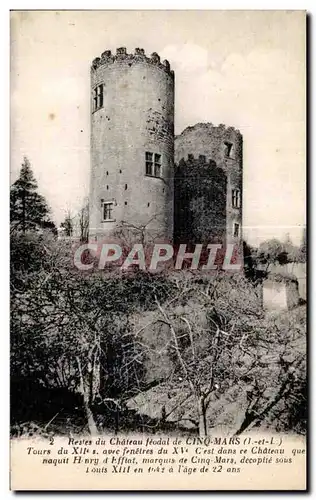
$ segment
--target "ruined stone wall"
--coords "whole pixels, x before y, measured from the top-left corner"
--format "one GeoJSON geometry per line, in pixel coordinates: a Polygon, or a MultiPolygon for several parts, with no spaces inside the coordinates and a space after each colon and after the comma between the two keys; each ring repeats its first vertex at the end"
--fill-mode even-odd
{"type": "Polygon", "coordinates": [[[109,50],[93,61],[91,69],[91,101],[93,106],[94,90],[99,85],[103,84],[103,106],[95,112],[91,106],[91,170],[90,193],[90,240],[115,232],[123,224],[138,227],[145,225],[158,237],[171,240],[173,232],[173,186],[174,164],[174,73],[170,69],[168,61],[160,62],[159,56],[155,53],[148,58],[142,49],[135,49],[135,54],[128,54],[125,48],[119,48],[114,56],[109,50]],[[146,176],[145,152],[162,154],[162,171],[161,178],[146,176]],[[102,222],[101,201],[113,201],[113,221],[102,222]]]}
{"type": "Polygon", "coordinates": [[[300,262],[292,262],[282,265],[278,264],[274,264],[270,265],[269,269],[270,273],[284,273],[291,274],[295,276],[298,282],[299,290],[299,295],[301,299],[306,300],[307,296],[306,284],[307,280],[307,268],[306,263],[300,262]]]}
{"type": "Polygon", "coordinates": [[[187,160],[181,159],[175,170],[174,190],[175,194],[175,200],[174,213],[175,217],[174,230],[174,237],[175,243],[223,243],[225,239],[226,229],[226,202],[227,180],[225,172],[215,164],[212,160],[207,162],[206,157],[201,155],[195,159],[191,154],[187,160]]]}
{"type": "Polygon", "coordinates": [[[175,138],[175,162],[178,166],[182,158],[187,160],[190,155],[196,158],[200,155],[205,156],[207,161],[211,160],[216,163],[216,167],[224,171],[227,177],[226,208],[226,235],[227,241],[237,242],[241,240],[242,236],[242,178],[243,172],[242,168],[243,164],[242,151],[242,136],[240,132],[232,127],[227,127],[224,125],[214,126],[210,123],[202,123],[186,128],[180,135],[175,138]],[[239,208],[233,208],[232,192],[233,188],[239,190],[240,194],[240,204],[239,208]],[[239,224],[239,235],[236,239],[234,236],[234,225],[239,224]]]}
{"type": "Polygon", "coordinates": [[[267,278],[263,283],[263,307],[268,311],[276,311],[288,309],[291,309],[299,304],[299,295],[298,284],[297,280],[293,279],[289,280],[276,280],[272,278],[267,278]]]}
{"type": "Polygon", "coordinates": [[[263,284],[263,306],[266,310],[271,311],[287,309],[287,294],[286,283],[282,282],[277,282],[269,280],[265,280],[263,284]]]}

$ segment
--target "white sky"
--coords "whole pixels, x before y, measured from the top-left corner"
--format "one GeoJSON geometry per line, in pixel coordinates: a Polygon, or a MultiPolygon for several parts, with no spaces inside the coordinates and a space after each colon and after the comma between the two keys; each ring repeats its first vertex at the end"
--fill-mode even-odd
{"type": "Polygon", "coordinates": [[[48,199],[56,223],[62,222],[66,209],[78,210],[88,192],[90,121],[90,62],[105,50],[125,46],[130,51],[142,46],[148,54],[155,51],[169,60],[176,73],[176,133],[180,133],[186,126],[205,121],[215,124],[225,123],[239,128],[244,137],[244,230],[251,244],[272,236],[283,237],[287,232],[298,243],[305,220],[305,14],[301,12],[269,11],[151,11],[134,12],[115,11],[24,12],[12,14],[11,49],[11,164],[12,182],[17,177],[24,154],[29,157],[42,194],[48,199]]]}

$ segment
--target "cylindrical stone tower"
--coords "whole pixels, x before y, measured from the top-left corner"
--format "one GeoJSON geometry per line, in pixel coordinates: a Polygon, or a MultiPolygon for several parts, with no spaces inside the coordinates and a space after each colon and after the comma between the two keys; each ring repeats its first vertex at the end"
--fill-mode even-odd
{"type": "Polygon", "coordinates": [[[91,167],[90,190],[90,217],[89,230],[90,240],[96,240],[117,233],[123,228],[132,228],[139,234],[145,229],[152,237],[165,240],[171,240],[173,232],[174,133],[174,75],[167,60],[160,63],[160,57],[155,52],[148,58],[142,49],[135,49],[135,54],[128,54],[125,48],[118,48],[115,56],[108,50],[93,61],[91,69],[91,167]]]}
{"type": "Polygon", "coordinates": [[[240,131],[232,127],[227,127],[224,125],[215,126],[210,123],[201,123],[186,128],[175,140],[175,163],[178,165],[181,159],[187,159],[191,157],[197,158],[201,155],[207,159],[211,159],[225,174],[227,179],[226,192],[226,225],[225,238],[226,242],[240,242],[242,239],[242,215],[243,207],[242,203],[243,179],[243,139],[240,131]]]}

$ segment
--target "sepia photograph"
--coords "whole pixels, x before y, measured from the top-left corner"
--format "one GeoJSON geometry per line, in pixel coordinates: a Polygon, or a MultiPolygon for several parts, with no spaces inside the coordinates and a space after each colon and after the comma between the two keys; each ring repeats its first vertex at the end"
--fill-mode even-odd
{"type": "Polygon", "coordinates": [[[306,490],[307,380],[307,344],[306,109],[306,12],[301,10],[32,10],[10,12],[10,443],[11,451],[10,478],[11,490],[306,490]]]}

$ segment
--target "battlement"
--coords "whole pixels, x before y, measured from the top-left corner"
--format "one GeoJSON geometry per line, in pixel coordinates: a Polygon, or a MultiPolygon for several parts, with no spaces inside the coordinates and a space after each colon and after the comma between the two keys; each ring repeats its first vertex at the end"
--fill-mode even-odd
{"type": "Polygon", "coordinates": [[[214,136],[219,135],[223,136],[225,135],[230,136],[228,135],[233,135],[241,137],[241,133],[240,130],[232,126],[227,126],[224,124],[220,124],[217,126],[209,122],[203,122],[195,124],[194,126],[189,126],[184,129],[176,138],[182,137],[188,135],[193,131],[205,130],[213,134],[214,136]]]}
{"type": "Polygon", "coordinates": [[[131,66],[132,64],[140,62],[149,63],[147,64],[153,65],[163,70],[168,74],[174,78],[174,72],[170,69],[170,65],[169,61],[165,60],[161,63],[160,56],[155,52],[153,52],[150,57],[146,56],[144,49],[140,48],[135,48],[134,54],[127,53],[127,49],[125,47],[121,47],[116,49],[116,54],[112,54],[111,50],[107,50],[102,53],[100,57],[95,58],[92,63],[91,70],[94,71],[99,67],[104,65],[109,66],[116,63],[125,63],[131,66]]]}
{"type": "Polygon", "coordinates": [[[204,155],[201,154],[196,156],[192,153],[188,153],[186,157],[187,158],[182,157],[179,162],[179,167],[180,165],[189,164],[196,164],[214,167],[216,166],[216,164],[214,160],[210,158],[208,158],[204,155]]]}

